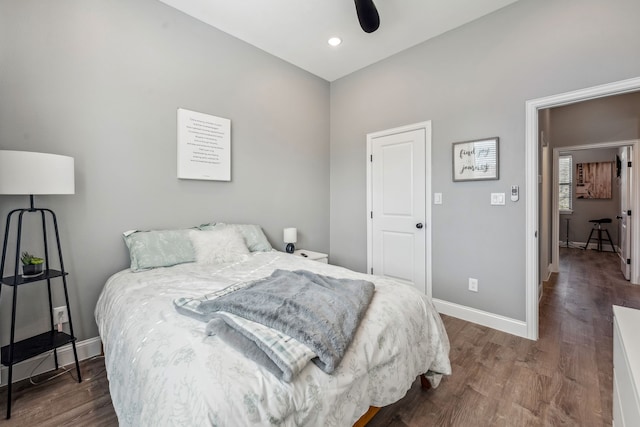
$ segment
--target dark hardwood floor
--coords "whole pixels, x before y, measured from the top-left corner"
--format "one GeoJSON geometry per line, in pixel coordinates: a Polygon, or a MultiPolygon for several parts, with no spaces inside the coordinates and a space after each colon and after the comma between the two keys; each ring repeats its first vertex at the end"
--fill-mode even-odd
{"type": "Polygon", "coordinates": [[[545,283],[540,308],[539,340],[534,342],[443,315],[451,343],[452,375],[444,380],[437,389],[423,393],[417,381],[400,402],[380,410],[369,426],[607,426],[612,424],[612,304],[640,308],[640,286],[629,285],[620,272],[617,254],[561,248],[560,271],[545,283]]]}
{"type": "MultiPolygon", "coordinates": [[[[534,342],[447,316],[442,316],[451,342],[452,375],[444,379],[436,390],[422,391],[418,380],[402,400],[381,410],[370,423],[369,427],[434,426],[606,426],[612,423],[612,304],[640,308],[640,286],[633,286],[622,279],[616,254],[562,248],[560,272],[544,285],[544,294],[540,304],[540,339],[534,342]]],[[[118,424],[111,404],[102,358],[81,363],[84,382],[78,385],[68,374],[41,386],[32,386],[27,381],[15,385],[12,420],[0,419],[0,425],[14,426],[114,426],[118,424]]],[[[5,413],[6,388],[0,392],[0,415],[5,413]]]]}
{"type": "MultiPolygon", "coordinates": [[[[117,426],[118,422],[112,405],[107,382],[103,358],[99,357],[81,362],[82,384],[76,381],[74,364],[68,367],[74,375],[65,374],[48,382],[37,385],[31,385],[28,379],[14,384],[13,391],[12,415],[10,420],[5,420],[6,410],[7,388],[3,387],[0,393],[0,426],[18,426],[22,427],[31,426],[45,427],[62,426],[117,426]]],[[[53,374],[48,373],[33,378],[37,383],[53,374]]]]}

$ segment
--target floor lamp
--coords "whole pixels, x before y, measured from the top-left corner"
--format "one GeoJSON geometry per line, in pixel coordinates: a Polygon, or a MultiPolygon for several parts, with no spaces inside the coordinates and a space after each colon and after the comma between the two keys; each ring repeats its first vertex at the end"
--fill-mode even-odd
{"type": "Polygon", "coordinates": [[[75,194],[74,171],[74,159],[70,157],[44,153],[18,151],[0,150],[0,195],[29,195],[30,204],[28,208],[15,209],[9,212],[7,217],[0,269],[1,281],[0,291],[5,284],[13,289],[10,342],[1,348],[1,361],[8,369],[7,420],[11,414],[11,400],[13,365],[49,351],[53,351],[56,370],[58,368],[57,348],[70,343],[72,345],[79,383],[81,378],[73,329],[66,277],[68,273],[65,271],[56,215],[52,210],[44,208],[36,208],[34,204],[34,195],[75,194]],[[47,283],[51,330],[35,336],[16,342],[15,336],[17,297],[19,286],[40,281],[47,283]],[[44,249],[44,271],[39,275],[26,277],[19,273],[23,218],[26,214],[40,214],[44,249]],[[62,332],[60,327],[56,329],[53,316],[51,281],[61,277],[67,309],[70,335],[62,332]],[[17,221],[13,275],[4,277],[12,221],[16,217],[17,221]],[[51,269],[47,234],[47,217],[51,220],[54,230],[60,269],[51,269]]]}

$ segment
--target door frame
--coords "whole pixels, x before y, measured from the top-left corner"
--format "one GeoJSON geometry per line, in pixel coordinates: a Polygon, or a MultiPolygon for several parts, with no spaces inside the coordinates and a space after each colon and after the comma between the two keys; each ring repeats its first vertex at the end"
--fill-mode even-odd
{"type": "Polygon", "coordinates": [[[426,243],[425,260],[425,285],[426,295],[432,297],[432,237],[431,204],[431,120],[366,134],[366,140],[366,202],[367,234],[367,272],[371,272],[373,261],[373,249],[372,245],[373,235],[373,223],[370,213],[372,210],[372,191],[373,191],[371,158],[373,139],[386,136],[423,129],[425,130],[425,239],[426,243]]]}
{"type": "MultiPolygon", "coordinates": [[[[552,236],[553,248],[551,269],[554,273],[559,271],[560,222],[560,216],[558,207],[559,203],[558,179],[559,157],[561,154],[570,153],[577,151],[595,149],[619,148],[631,146],[633,148],[631,162],[636,165],[640,164],[640,158],[637,152],[640,147],[640,140],[629,140],[560,147],[553,148],[553,161],[552,224],[552,236]]],[[[633,284],[640,284],[640,259],[637,254],[637,249],[640,243],[632,231],[630,246],[633,260],[631,264],[630,281],[633,284]]],[[[629,205],[632,211],[631,220],[631,227],[633,231],[635,224],[633,212],[640,212],[640,199],[635,193],[640,186],[640,178],[637,173],[632,173],[631,185],[632,193],[630,198],[629,205]]]]}
{"type": "MultiPolygon", "coordinates": [[[[539,205],[538,184],[539,180],[538,171],[539,132],[538,117],[538,111],[542,109],[560,106],[597,98],[638,91],[640,90],[640,77],[639,77],[559,94],[526,101],[525,106],[525,207],[526,211],[525,268],[526,337],[537,341],[539,328],[538,297],[539,263],[538,213],[539,205]]],[[[639,230],[640,220],[639,215],[632,215],[632,226],[635,231],[639,230]]],[[[639,255],[635,245],[632,250],[636,257],[639,255]]]]}

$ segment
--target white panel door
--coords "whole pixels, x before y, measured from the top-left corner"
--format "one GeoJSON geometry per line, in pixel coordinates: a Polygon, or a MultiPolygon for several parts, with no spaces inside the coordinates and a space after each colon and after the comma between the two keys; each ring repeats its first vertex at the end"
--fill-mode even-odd
{"type": "Polygon", "coordinates": [[[371,146],[371,178],[372,262],[373,274],[391,277],[413,285],[422,292],[426,293],[425,279],[426,271],[426,203],[425,128],[373,138],[371,146]]]}
{"type": "Polygon", "coordinates": [[[621,166],[620,175],[620,214],[618,218],[620,219],[620,240],[618,243],[620,250],[621,270],[626,280],[630,280],[630,265],[627,260],[631,260],[631,222],[627,213],[631,210],[631,195],[632,169],[627,165],[631,158],[631,147],[623,147],[620,151],[621,166]]]}

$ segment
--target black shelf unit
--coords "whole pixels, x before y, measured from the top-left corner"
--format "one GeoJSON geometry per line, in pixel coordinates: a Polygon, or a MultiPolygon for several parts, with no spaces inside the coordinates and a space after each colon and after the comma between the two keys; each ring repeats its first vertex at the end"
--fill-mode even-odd
{"type": "Polygon", "coordinates": [[[11,219],[16,214],[18,219],[14,271],[13,276],[3,277],[0,281],[0,293],[4,286],[8,286],[13,290],[12,303],[10,343],[0,349],[0,363],[8,367],[7,406],[6,418],[9,419],[11,415],[13,368],[15,364],[53,350],[55,369],[59,369],[57,349],[71,343],[74,356],[78,383],[82,382],[73,327],[67,284],[67,272],[65,272],[56,216],[52,210],[34,207],[33,196],[30,196],[30,208],[12,210],[7,217],[2,255],[0,267],[0,275],[4,275],[8,244],[8,240],[11,229],[11,219]],[[24,285],[34,286],[38,282],[46,282],[48,294],[49,308],[50,330],[20,341],[15,341],[16,313],[18,305],[18,289],[24,285]],[[44,247],[44,273],[31,277],[23,277],[19,272],[23,216],[30,213],[39,213],[41,218],[42,232],[44,247]],[[52,284],[53,279],[62,283],[67,311],[70,334],[58,331],[55,326],[53,315],[52,284]],[[54,230],[60,269],[49,269],[49,250],[47,236],[47,214],[51,219],[54,230]]]}
{"type": "MultiPolygon", "coordinates": [[[[53,350],[70,343],[77,339],[71,335],[57,331],[48,331],[24,340],[14,343],[14,348],[13,363],[15,364],[31,358],[48,351],[53,350]]],[[[10,345],[0,348],[2,364],[6,366],[10,363],[10,345]]]]}
{"type": "Polygon", "coordinates": [[[42,272],[42,273],[36,276],[31,277],[15,276],[7,277],[3,277],[1,282],[2,284],[14,287],[24,284],[31,283],[54,278],[63,276],[64,275],[68,275],[68,273],[59,270],[49,269],[42,272]]]}

